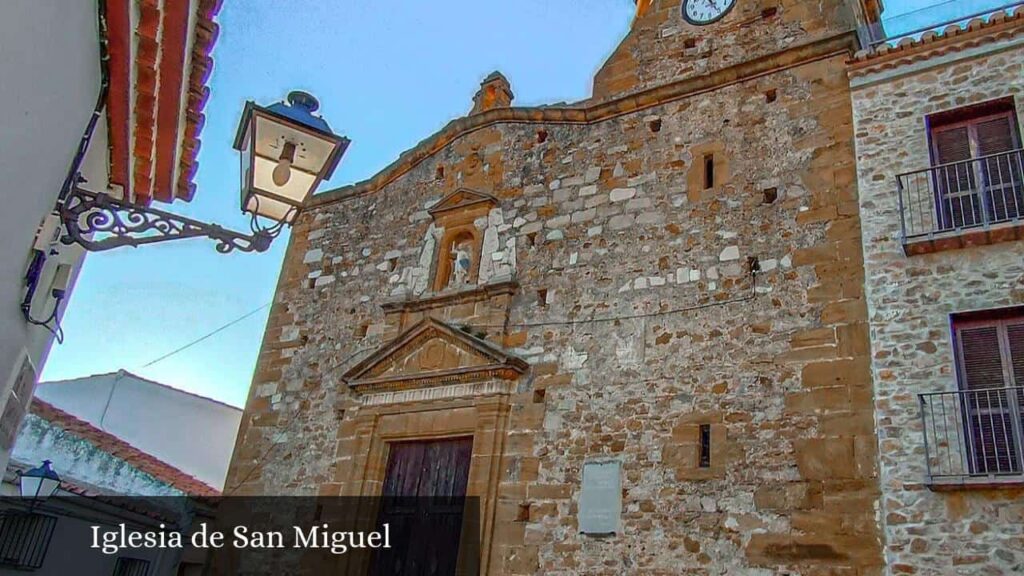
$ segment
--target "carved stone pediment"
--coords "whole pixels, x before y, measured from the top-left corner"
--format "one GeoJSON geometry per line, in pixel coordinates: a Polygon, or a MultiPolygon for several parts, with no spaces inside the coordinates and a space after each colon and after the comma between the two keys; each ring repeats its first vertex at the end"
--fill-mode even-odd
{"type": "Polygon", "coordinates": [[[427,318],[418,323],[350,369],[343,377],[351,387],[362,392],[392,391],[442,386],[487,380],[515,380],[528,369],[528,363],[506,352],[493,344],[433,318],[427,318]]]}
{"type": "Polygon", "coordinates": [[[435,219],[442,214],[455,211],[460,211],[470,207],[489,209],[498,205],[498,200],[493,196],[465,188],[460,188],[442,198],[438,202],[428,209],[428,213],[432,215],[435,219]]]}

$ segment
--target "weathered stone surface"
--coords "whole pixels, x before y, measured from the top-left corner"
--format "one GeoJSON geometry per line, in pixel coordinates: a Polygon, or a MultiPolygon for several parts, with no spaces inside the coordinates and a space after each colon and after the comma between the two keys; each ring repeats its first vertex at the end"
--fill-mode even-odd
{"type": "MultiPolygon", "coordinates": [[[[623,109],[597,122],[574,116],[571,123],[530,121],[546,109],[523,109],[515,122],[493,122],[436,147],[423,161],[365,193],[321,203],[301,215],[294,230],[266,335],[270,343],[289,325],[302,331],[290,356],[265,344],[253,387],[293,381],[303,385],[269,404],[250,398],[228,484],[244,481],[241,492],[368,494],[380,489],[390,439],[466,434],[475,436],[469,493],[485,496],[484,561],[491,574],[875,574],[882,561],[876,515],[878,489],[873,467],[875,437],[856,419],[873,409],[870,372],[864,358],[866,330],[839,331],[868,322],[863,293],[846,287],[864,284],[859,242],[828,238],[829,229],[859,229],[856,182],[841,177],[853,168],[853,134],[844,53],[833,50],[800,61],[804,48],[792,48],[777,67],[739,78],[731,73],[709,80],[711,87],[632,110],[640,98],[622,100],[623,109]],[[428,316],[459,325],[530,364],[506,391],[427,398],[424,391],[417,402],[371,404],[339,378],[349,366],[428,316]],[[412,219],[428,199],[463,186],[492,196],[508,229],[496,228],[492,254],[507,258],[515,283],[480,277],[461,291],[435,290],[434,273],[451,225],[412,219]],[[622,531],[600,541],[579,533],[576,522],[584,461],[614,457],[622,466],[622,531]],[[313,293],[302,255],[320,246],[344,260],[323,271],[339,280],[313,293]],[[390,274],[374,268],[391,249],[401,251],[396,264],[422,292],[391,299],[390,274]],[[804,386],[805,366],[846,361],[850,378],[804,386]],[[713,189],[691,186],[689,171],[713,150],[716,173],[713,189]],[[752,193],[766,183],[802,192],[768,205],[752,193]],[[255,461],[279,436],[270,419],[297,422],[272,456],[255,461]],[[755,292],[746,257],[776,262],[757,277],[755,292]],[[320,238],[307,237],[315,217],[329,224],[320,238]],[[834,254],[826,260],[797,260],[795,254],[834,254]],[[710,440],[710,454],[701,454],[702,429],[710,440]],[[847,458],[833,474],[828,457],[847,458]],[[771,88],[779,94],[770,104],[762,94],[771,88]]],[[[828,35],[821,15],[846,13],[838,1],[788,3],[783,17],[763,19],[747,4],[739,4],[726,26],[753,15],[766,50],[828,35]]],[[[668,51],[654,61],[644,52],[644,82],[694,76],[691,66],[743,61],[754,52],[723,39],[713,58],[680,56],[683,37],[713,33],[678,23],[671,41],[645,47],[668,51]]],[[[679,18],[679,0],[667,0],[656,10],[658,19],[679,18]]],[[[462,367],[439,352],[437,366],[462,367]]],[[[635,28],[627,44],[649,37],[635,28]]]]}
{"type": "MultiPolygon", "coordinates": [[[[886,557],[894,574],[1010,574],[1024,571],[1024,503],[1019,489],[999,491],[967,489],[934,493],[923,484],[927,476],[924,431],[918,394],[957,391],[954,344],[950,331],[950,316],[957,313],[1019,305],[1024,301],[1020,278],[1024,277],[1024,244],[1018,241],[907,257],[901,245],[901,222],[895,176],[931,166],[927,115],[1009,96],[1015,98],[1018,118],[1024,118],[1024,48],[986,38],[979,50],[945,42],[932,61],[916,62],[872,72],[858,71],[853,99],[858,156],[859,201],[866,271],[875,395],[875,415],[880,453],[878,461],[883,492],[881,514],[885,527],[886,557]]],[[[814,380],[821,386],[845,377],[808,366],[814,380]]],[[[935,450],[934,431],[928,434],[935,450]]]]}

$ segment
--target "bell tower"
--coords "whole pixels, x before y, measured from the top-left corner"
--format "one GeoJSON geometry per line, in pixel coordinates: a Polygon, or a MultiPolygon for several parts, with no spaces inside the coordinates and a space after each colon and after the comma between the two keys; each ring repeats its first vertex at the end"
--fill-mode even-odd
{"type": "Polygon", "coordinates": [[[593,90],[594,100],[604,100],[689,77],[700,76],[750,60],[767,57],[792,47],[845,34],[878,22],[882,9],[881,0],[636,0],[636,12],[630,31],[596,75],[593,90]]]}

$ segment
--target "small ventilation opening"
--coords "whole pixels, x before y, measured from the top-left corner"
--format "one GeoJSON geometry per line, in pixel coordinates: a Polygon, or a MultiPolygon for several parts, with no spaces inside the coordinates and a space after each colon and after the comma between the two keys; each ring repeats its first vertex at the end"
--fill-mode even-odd
{"type": "Polygon", "coordinates": [[[774,103],[777,99],[777,89],[770,89],[765,92],[765,99],[767,103],[774,103]]]}
{"type": "Polygon", "coordinates": [[[700,468],[709,468],[711,460],[711,427],[707,423],[699,426],[700,445],[699,462],[698,464],[700,468]]]}
{"type": "Polygon", "coordinates": [[[705,154],[703,159],[704,165],[704,189],[710,189],[714,187],[715,183],[715,169],[714,154],[705,154]]]}
{"type": "Polygon", "coordinates": [[[526,239],[529,246],[535,246],[536,244],[537,233],[533,232],[535,233],[529,233],[526,235],[526,239]]]}
{"type": "Polygon", "coordinates": [[[522,503],[518,505],[515,522],[528,522],[530,515],[530,503],[522,503]]]}
{"type": "Polygon", "coordinates": [[[776,187],[771,187],[763,190],[762,193],[763,197],[762,202],[763,204],[768,205],[773,204],[778,198],[778,191],[776,187]]]}
{"type": "Polygon", "coordinates": [[[692,49],[696,47],[697,42],[695,38],[687,38],[684,42],[684,47],[687,49],[692,49]]]}
{"type": "Polygon", "coordinates": [[[358,326],[357,326],[354,332],[354,338],[358,339],[365,338],[368,332],[369,324],[368,322],[365,322],[358,326]]]}
{"type": "Polygon", "coordinates": [[[544,403],[546,396],[546,389],[538,389],[533,392],[533,403],[544,403]]]}
{"type": "Polygon", "coordinates": [[[539,129],[536,134],[538,144],[539,143],[544,143],[548,137],[548,133],[546,129],[539,129]]]}
{"type": "Polygon", "coordinates": [[[435,174],[435,178],[436,180],[440,180],[444,179],[445,175],[445,171],[444,166],[437,166],[435,174]]]}
{"type": "Polygon", "coordinates": [[[648,126],[651,132],[656,133],[660,132],[662,125],[662,121],[660,118],[656,118],[649,121],[648,126]]]}
{"type": "Polygon", "coordinates": [[[547,307],[547,301],[548,293],[547,289],[538,289],[537,292],[537,302],[540,307],[547,307]]]}

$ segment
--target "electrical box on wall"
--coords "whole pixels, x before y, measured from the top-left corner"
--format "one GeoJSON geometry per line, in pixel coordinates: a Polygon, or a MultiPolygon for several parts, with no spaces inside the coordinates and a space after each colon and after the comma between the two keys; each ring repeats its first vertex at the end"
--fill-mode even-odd
{"type": "Polygon", "coordinates": [[[58,213],[49,213],[41,223],[37,231],[33,248],[45,252],[57,241],[61,226],[61,221],[58,213]]]}

